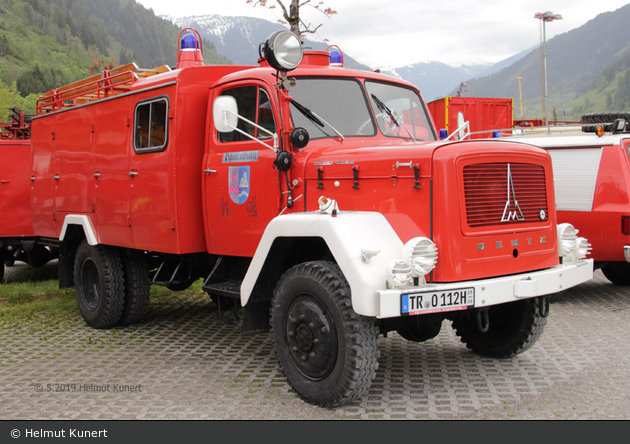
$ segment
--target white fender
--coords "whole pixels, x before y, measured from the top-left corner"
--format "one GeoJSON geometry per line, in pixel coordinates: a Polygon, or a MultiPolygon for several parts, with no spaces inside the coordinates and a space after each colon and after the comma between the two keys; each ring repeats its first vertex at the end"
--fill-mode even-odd
{"type": "Polygon", "coordinates": [[[63,241],[65,237],[67,229],[69,225],[79,225],[83,227],[86,237],[87,241],[89,245],[98,245],[99,243],[89,217],[86,215],[76,215],[70,214],[65,217],[63,226],[60,233],[59,238],[60,241],[63,241]]]}
{"type": "Polygon", "coordinates": [[[241,301],[243,306],[247,303],[274,241],[277,237],[319,237],[325,241],[351,287],[353,309],[359,314],[366,316],[378,316],[380,312],[380,298],[378,291],[386,288],[386,270],[391,260],[401,258],[403,243],[387,220],[382,214],[374,212],[340,212],[335,218],[329,213],[311,212],[278,216],[267,226],[241,287],[241,301]],[[372,251],[367,262],[362,261],[362,250],[372,251]],[[377,255],[372,254],[380,249],[377,255]]]}

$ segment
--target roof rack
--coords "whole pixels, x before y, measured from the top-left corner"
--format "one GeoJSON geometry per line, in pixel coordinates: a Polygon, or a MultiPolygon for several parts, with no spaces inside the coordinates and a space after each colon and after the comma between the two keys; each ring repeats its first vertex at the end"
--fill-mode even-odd
{"type": "Polygon", "coordinates": [[[134,63],[119,66],[111,70],[106,70],[99,74],[53,90],[41,96],[36,103],[36,115],[39,115],[72,107],[128,92],[135,82],[143,78],[170,71],[170,67],[166,65],[152,69],[141,69],[134,63]]]}

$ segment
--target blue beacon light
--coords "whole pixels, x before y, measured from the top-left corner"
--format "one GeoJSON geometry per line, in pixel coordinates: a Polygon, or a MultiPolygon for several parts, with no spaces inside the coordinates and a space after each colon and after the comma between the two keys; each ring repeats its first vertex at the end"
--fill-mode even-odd
{"type": "Polygon", "coordinates": [[[342,67],[344,66],[343,55],[339,47],[335,45],[332,45],[327,48],[327,52],[331,53],[330,54],[330,64],[331,66],[342,67]]]}
{"type": "Polygon", "coordinates": [[[190,34],[187,34],[182,38],[181,43],[181,48],[182,50],[189,49],[197,49],[196,39],[195,39],[194,35],[190,34]]]}

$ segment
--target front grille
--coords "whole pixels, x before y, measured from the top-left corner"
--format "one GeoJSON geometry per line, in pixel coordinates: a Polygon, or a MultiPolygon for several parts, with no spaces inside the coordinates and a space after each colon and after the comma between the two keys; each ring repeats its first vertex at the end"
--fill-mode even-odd
{"type": "Polygon", "coordinates": [[[522,163],[488,163],[486,164],[476,164],[465,166],[463,172],[467,219],[469,227],[482,227],[487,226],[539,222],[548,218],[545,170],[542,166],[522,163]],[[507,176],[511,176],[513,187],[509,187],[509,180],[507,176]]]}

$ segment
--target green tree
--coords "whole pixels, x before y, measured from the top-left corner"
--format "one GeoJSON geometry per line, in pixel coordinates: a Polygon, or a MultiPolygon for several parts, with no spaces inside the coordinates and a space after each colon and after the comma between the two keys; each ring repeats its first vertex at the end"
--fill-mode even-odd
{"type": "Polygon", "coordinates": [[[72,79],[68,78],[60,69],[39,63],[40,62],[34,61],[28,70],[24,71],[17,79],[17,87],[21,94],[26,95],[34,93],[41,93],[46,92],[72,82],[72,79]]]}
{"type": "Polygon", "coordinates": [[[10,109],[15,106],[19,108],[23,103],[24,99],[21,97],[17,91],[16,83],[15,82],[10,86],[6,85],[0,79],[0,117],[4,123],[5,122],[8,121],[8,117],[10,113],[10,109]]]}

